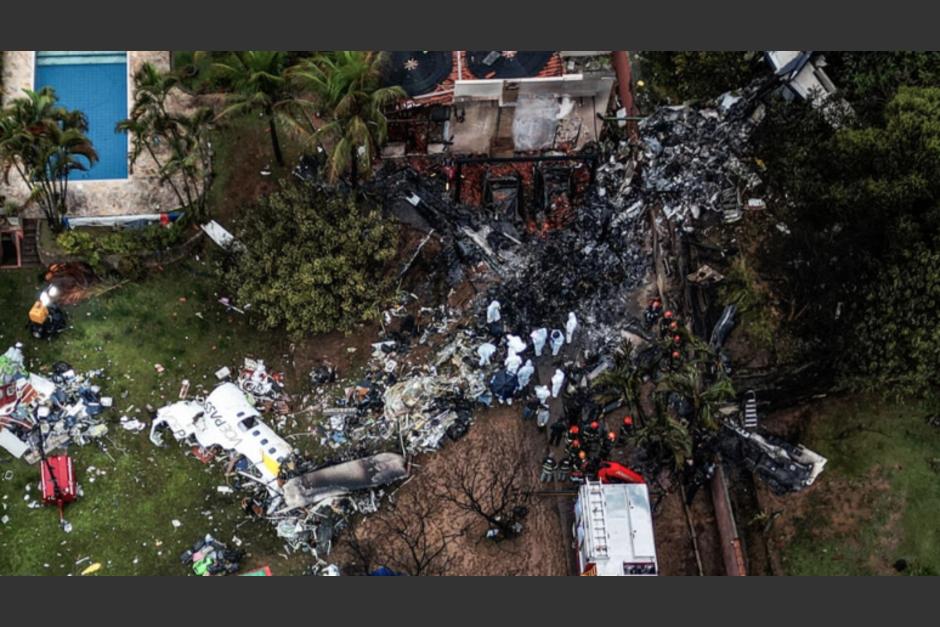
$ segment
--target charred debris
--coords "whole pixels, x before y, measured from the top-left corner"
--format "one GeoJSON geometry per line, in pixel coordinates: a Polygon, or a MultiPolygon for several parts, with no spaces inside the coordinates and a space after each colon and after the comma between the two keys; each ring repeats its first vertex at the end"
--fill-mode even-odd
{"type": "MultiPolygon", "coordinates": [[[[706,226],[736,222],[748,208],[758,209],[761,181],[748,155],[750,135],[762,118],[761,89],[756,87],[726,95],[709,107],[664,107],[638,122],[635,137],[606,139],[578,154],[386,165],[364,191],[380,200],[387,214],[421,233],[415,251],[400,270],[401,285],[421,263],[423,248],[434,241],[433,263],[425,263],[453,293],[470,294],[462,300],[424,306],[419,296],[402,289],[398,305],[384,312],[382,330],[363,375],[344,381],[329,363],[310,372],[310,393],[293,399],[284,392],[283,377],[248,359],[235,376],[226,367],[217,374],[220,384],[207,396],[190,398],[182,389],[179,402],[157,410],[150,433],[155,446],[166,444],[165,428],[205,461],[223,465],[248,515],[269,519],[288,550],[311,552],[325,571],[333,536],[355,514],[373,513],[409,473],[411,458],[462,438],[482,405],[517,404],[521,415],[535,415],[540,428],[555,420],[572,426],[637,415],[636,433],[651,432],[659,419],[679,423],[691,439],[679,478],[692,492],[707,479],[720,454],[740,462],[780,492],[801,490],[815,480],[826,459],[760,432],[754,404],[727,393],[712,418],[704,419],[696,393],[732,376],[733,368],[721,347],[734,324],[734,310],[724,309],[716,320],[689,299],[689,284],[719,282],[722,275],[712,269],[678,267],[664,257],[681,258],[682,238],[706,226]],[[312,438],[328,453],[313,460],[303,454],[296,438],[312,438]],[[697,391],[672,386],[679,376],[694,371],[700,382],[697,391]],[[637,394],[625,393],[610,381],[635,379],[637,394]],[[252,438],[260,438],[258,448],[244,446],[252,438]]],[[[628,461],[651,482],[671,470],[664,457],[638,442],[628,461]]],[[[597,475],[597,464],[574,467],[570,480],[585,480],[597,475]]],[[[74,394],[86,398],[78,382],[74,394]]]]}

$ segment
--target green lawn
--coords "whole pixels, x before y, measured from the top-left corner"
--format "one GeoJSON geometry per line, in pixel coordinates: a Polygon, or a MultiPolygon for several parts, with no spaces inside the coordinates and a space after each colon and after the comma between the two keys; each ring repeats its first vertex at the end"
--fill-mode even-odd
{"type": "Polygon", "coordinates": [[[788,573],[798,575],[864,575],[889,571],[895,560],[904,559],[909,563],[908,574],[940,574],[940,430],[925,423],[926,409],[917,403],[892,403],[882,399],[863,398],[822,404],[820,415],[814,415],[806,445],[827,455],[829,463],[819,481],[832,482],[836,489],[811,493],[807,513],[798,526],[799,530],[782,557],[788,573]],[[840,510],[839,503],[856,504],[852,510],[840,510]]]}
{"type": "Polygon", "coordinates": [[[0,298],[5,312],[0,323],[0,352],[17,340],[23,341],[31,370],[42,372],[57,360],[66,360],[78,369],[105,368],[106,379],[101,382],[105,393],[115,398],[115,408],[107,414],[112,430],[101,443],[70,449],[85,496],[67,508],[66,516],[74,528],[69,535],[60,530],[54,508],[28,509],[26,500],[37,500],[38,469],[0,451],[0,476],[12,470],[13,480],[0,480],[0,514],[11,517],[7,525],[0,524],[0,574],[75,574],[93,562],[102,562],[101,574],[186,574],[177,555],[208,531],[227,542],[235,535],[245,541],[250,564],[271,563],[275,573],[296,572],[304,567],[305,557],[286,562],[276,556],[282,547],[269,523],[249,521],[241,511],[238,495],[220,495],[215,489],[226,482],[220,467],[203,465],[170,439],[168,447],[154,448],[145,432],[134,434],[122,430],[117,421],[123,413],[149,421],[145,405],[156,407],[176,399],[182,378],[211,389],[215,380],[212,372],[223,366],[236,367],[244,356],[263,356],[275,367],[281,366],[286,347],[278,336],[253,329],[236,314],[227,314],[218,302],[205,267],[194,261],[157,273],[142,283],[128,284],[69,309],[71,328],[53,341],[33,341],[25,331],[26,314],[39,289],[38,271],[0,271],[0,298]],[[156,373],[157,362],[167,368],[163,374],[156,373]],[[174,519],[182,524],[177,530],[171,523],[174,519]]]}

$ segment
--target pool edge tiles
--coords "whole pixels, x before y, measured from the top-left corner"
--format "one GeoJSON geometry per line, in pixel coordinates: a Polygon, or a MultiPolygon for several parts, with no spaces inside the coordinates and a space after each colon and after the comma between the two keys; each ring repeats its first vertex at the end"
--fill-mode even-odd
{"type": "Polygon", "coordinates": [[[36,61],[34,69],[34,88],[49,86],[56,91],[61,105],[67,108],[81,110],[88,117],[89,127],[88,133],[100,160],[86,171],[76,170],[70,176],[70,181],[78,183],[114,180],[119,181],[129,179],[127,134],[115,132],[115,125],[128,116],[128,58],[126,52],[104,51],[36,51],[36,61]]]}

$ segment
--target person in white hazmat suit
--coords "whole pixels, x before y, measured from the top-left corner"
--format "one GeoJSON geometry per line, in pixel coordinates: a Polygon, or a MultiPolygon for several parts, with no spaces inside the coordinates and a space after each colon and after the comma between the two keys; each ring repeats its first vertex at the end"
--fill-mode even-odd
{"type": "Polygon", "coordinates": [[[546,328],[539,328],[531,332],[530,337],[533,343],[534,351],[536,357],[541,357],[548,336],[548,332],[546,328]]]}
{"type": "Polygon", "coordinates": [[[571,344],[575,332],[578,327],[578,321],[576,316],[574,312],[569,312],[565,327],[566,337],[566,343],[571,344]]]}
{"type": "Polygon", "coordinates": [[[565,375],[563,371],[557,368],[551,380],[552,385],[551,392],[553,398],[557,398],[561,391],[564,384],[565,379],[565,375]]]}
{"type": "Polygon", "coordinates": [[[500,310],[501,306],[499,301],[494,300],[488,305],[487,310],[487,323],[490,324],[497,322],[501,319],[501,315],[500,310]]]}
{"type": "Polygon", "coordinates": [[[519,336],[513,335],[506,335],[507,347],[507,351],[511,354],[516,354],[521,353],[526,350],[527,344],[519,336]]]}
{"type": "Polygon", "coordinates": [[[479,367],[483,367],[488,366],[493,355],[496,352],[497,348],[494,344],[487,342],[478,347],[477,351],[479,358],[479,367]]]}
{"type": "Polygon", "coordinates": [[[548,400],[551,394],[549,388],[543,385],[535,386],[535,394],[541,405],[548,407],[548,400]]]}
{"type": "Polygon", "coordinates": [[[557,356],[565,342],[565,335],[561,330],[553,329],[551,333],[550,342],[551,350],[553,356],[557,356]]]}
{"type": "Polygon", "coordinates": [[[525,364],[517,371],[518,385],[518,389],[521,390],[527,387],[535,370],[531,358],[525,362],[525,364]]]}

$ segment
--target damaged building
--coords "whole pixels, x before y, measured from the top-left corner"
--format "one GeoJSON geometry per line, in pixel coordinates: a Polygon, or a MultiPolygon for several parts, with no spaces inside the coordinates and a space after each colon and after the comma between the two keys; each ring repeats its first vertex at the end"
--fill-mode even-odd
{"type": "Polygon", "coordinates": [[[584,60],[602,57],[604,53],[517,51],[480,51],[424,52],[392,52],[389,82],[403,85],[410,98],[389,121],[389,141],[383,151],[383,159],[421,155],[480,156],[500,157],[551,152],[577,152],[598,139],[603,125],[597,117],[607,115],[615,74],[603,63],[590,63],[584,60]]]}

